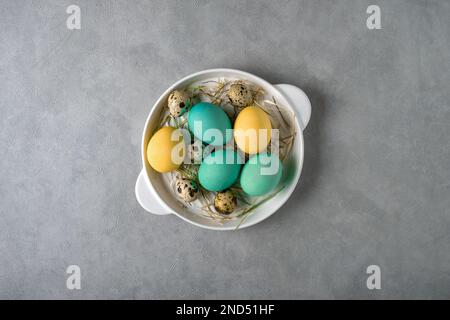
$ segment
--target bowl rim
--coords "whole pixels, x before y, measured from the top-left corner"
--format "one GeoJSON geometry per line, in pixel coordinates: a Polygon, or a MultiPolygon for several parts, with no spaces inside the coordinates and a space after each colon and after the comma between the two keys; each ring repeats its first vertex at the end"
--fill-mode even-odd
{"type": "MultiPolygon", "coordinates": [[[[263,221],[271,216],[276,212],[289,200],[297,185],[302,171],[304,159],[304,144],[303,131],[298,118],[295,114],[295,108],[285,94],[281,92],[277,87],[260,77],[248,72],[240,70],[228,68],[214,68],[212,69],[207,69],[192,73],[180,79],[168,87],[159,97],[153,105],[148,114],[143,131],[141,141],[141,158],[143,170],[145,172],[144,177],[147,186],[152,194],[158,201],[160,205],[170,213],[174,214],[178,217],[187,222],[196,226],[207,229],[221,231],[235,230],[236,226],[219,225],[215,226],[203,224],[189,219],[172,208],[163,200],[155,189],[149,177],[146,164],[145,147],[146,134],[149,129],[150,121],[157,107],[167,95],[182,83],[196,77],[209,73],[228,73],[239,76],[240,75],[249,78],[253,78],[264,84],[264,86],[270,87],[274,91],[284,98],[283,105],[286,105],[294,115],[296,130],[296,139],[300,139],[301,150],[298,154],[298,170],[296,175],[288,185],[289,189],[284,199],[273,203],[269,214],[263,215],[258,219],[251,221],[245,221],[239,226],[239,230],[252,226],[263,221]]],[[[268,202],[272,202],[271,198],[268,202]]]]}

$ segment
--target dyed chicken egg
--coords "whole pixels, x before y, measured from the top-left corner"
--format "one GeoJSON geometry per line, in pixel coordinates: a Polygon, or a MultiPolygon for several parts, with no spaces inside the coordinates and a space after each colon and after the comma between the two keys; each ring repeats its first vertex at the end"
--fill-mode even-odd
{"type": "Polygon", "coordinates": [[[185,153],[185,146],[182,131],[173,127],[167,126],[160,129],[153,135],[148,144],[147,149],[147,159],[151,167],[155,170],[162,173],[175,170],[180,166],[184,159],[185,153]]]}
{"type": "Polygon", "coordinates": [[[252,156],[243,167],[240,179],[240,183],[242,188],[245,193],[251,196],[259,196],[264,195],[274,190],[279,183],[282,176],[282,163],[276,155],[263,152],[263,153],[252,156]]]}
{"type": "Polygon", "coordinates": [[[198,176],[200,184],[206,189],[210,191],[221,191],[226,189],[235,183],[239,176],[242,160],[238,153],[233,150],[225,149],[219,150],[212,153],[205,158],[199,168],[198,176]]]}
{"type": "Polygon", "coordinates": [[[242,110],[237,117],[234,126],[234,139],[239,149],[248,154],[256,154],[266,149],[271,139],[271,132],[272,128],[270,119],[266,112],[260,108],[255,106],[249,106],[242,110]]]}
{"type": "Polygon", "coordinates": [[[189,129],[197,139],[201,140],[207,144],[210,144],[214,146],[220,146],[226,144],[232,137],[231,123],[229,118],[223,109],[213,104],[205,102],[201,102],[193,106],[189,112],[188,117],[188,123],[189,129]]]}

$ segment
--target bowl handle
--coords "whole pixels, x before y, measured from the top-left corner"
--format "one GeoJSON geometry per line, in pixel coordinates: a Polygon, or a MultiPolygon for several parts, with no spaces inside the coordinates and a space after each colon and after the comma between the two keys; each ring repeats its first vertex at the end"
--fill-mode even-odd
{"type": "Polygon", "coordinates": [[[152,193],[145,181],[145,171],[141,170],[136,182],[135,189],[135,193],[137,200],[142,207],[147,211],[153,214],[159,215],[163,215],[170,214],[167,209],[165,209],[160,205],[159,205],[158,201],[152,193]]]}
{"type": "Polygon", "coordinates": [[[285,96],[285,98],[293,105],[296,115],[299,119],[302,130],[306,128],[311,116],[311,104],[309,99],[305,93],[299,88],[295,86],[287,84],[278,84],[274,86],[285,96]]]}

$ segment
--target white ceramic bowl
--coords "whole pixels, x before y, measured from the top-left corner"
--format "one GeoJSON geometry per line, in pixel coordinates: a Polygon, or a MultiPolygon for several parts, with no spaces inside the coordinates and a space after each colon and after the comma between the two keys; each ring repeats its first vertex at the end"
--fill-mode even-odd
{"type": "Polygon", "coordinates": [[[291,111],[294,115],[297,134],[289,158],[285,159],[282,182],[286,186],[272,198],[256,208],[254,212],[240,225],[240,229],[251,226],[267,218],[279,209],[288,199],[294,190],[299,179],[303,164],[304,152],[303,131],[308,123],[311,115],[311,104],[305,93],[297,87],[286,84],[273,85],[255,75],[242,71],[230,69],[211,69],[194,73],[180,80],[168,88],[160,97],[152,108],[146,121],[143,133],[141,146],[142,162],[143,168],[138,177],[135,189],[136,197],[141,206],[148,212],[159,215],[173,214],[190,223],[200,227],[216,230],[234,230],[240,221],[232,221],[224,224],[220,224],[202,216],[183,206],[178,202],[160,174],[153,170],[146,159],[146,150],[151,134],[157,126],[161,110],[166,107],[167,96],[174,90],[185,87],[193,83],[219,78],[248,80],[262,87],[268,95],[275,97],[278,103],[291,111]]]}

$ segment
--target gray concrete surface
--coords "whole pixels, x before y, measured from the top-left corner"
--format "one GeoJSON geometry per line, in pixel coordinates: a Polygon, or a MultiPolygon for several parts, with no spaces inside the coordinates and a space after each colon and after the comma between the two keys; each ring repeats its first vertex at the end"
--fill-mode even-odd
{"type": "Polygon", "coordinates": [[[333,299],[450,298],[450,1],[437,1],[267,1],[17,1],[0,2],[0,152],[0,298],[218,298],[333,299]],[[214,232],[196,228],[173,216],[152,216],[140,208],[134,197],[134,182],[140,170],[139,145],[144,122],[152,103],[172,83],[191,72],[214,67],[228,67],[250,71],[274,83],[291,83],[304,89],[313,103],[312,119],[305,133],[306,156],[301,181],[289,202],[276,214],[259,225],[237,232],[214,232]],[[66,267],[72,263],[82,267],[81,290],[66,290],[66,267]],[[382,290],[366,289],[366,266],[373,264],[381,266],[382,290]],[[66,7],[71,4],[80,5],[82,30],[66,29],[66,7]],[[382,30],[366,29],[367,5],[378,4],[381,8],[382,30]]]}

